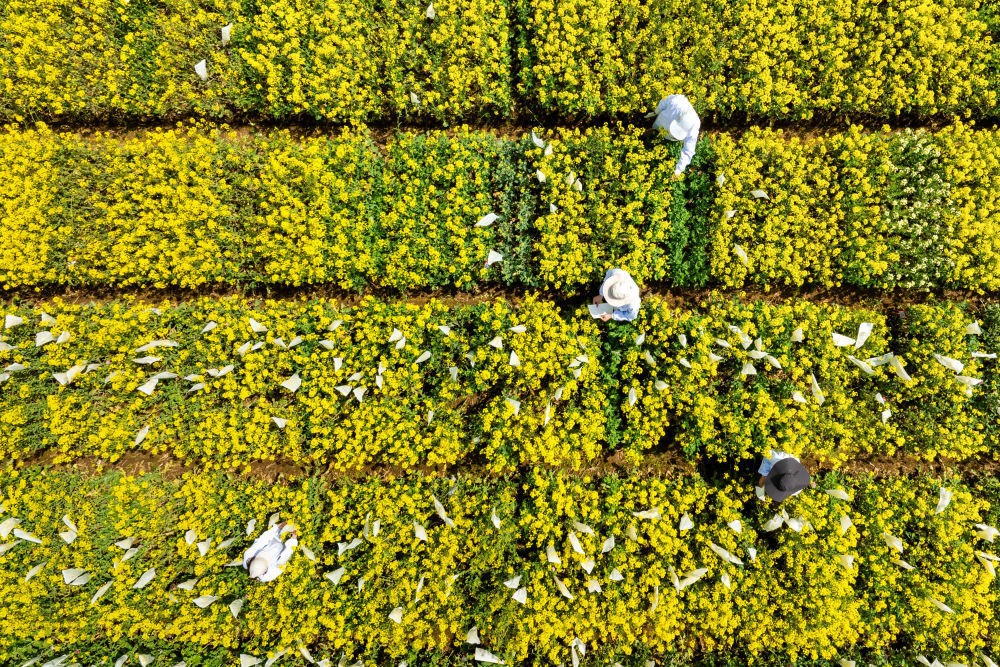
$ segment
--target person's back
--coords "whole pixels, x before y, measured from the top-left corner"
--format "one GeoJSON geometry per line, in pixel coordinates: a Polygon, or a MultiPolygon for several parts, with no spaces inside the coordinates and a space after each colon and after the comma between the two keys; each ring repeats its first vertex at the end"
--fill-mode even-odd
{"type": "Polygon", "coordinates": [[[250,578],[263,582],[268,582],[277,578],[283,571],[283,566],[290,559],[294,548],[298,543],[296,531],[292,530],[290,538],[284,543],[279,536],[288,522],[282,522],[273,526],[259,536],[243,555],[243,565],[247,570],[250,578]]]}
{"type": "Polygon", "coordinates": [[[655,114],[656,118],[653,124],[653,128],[661,131],[672,139],[683,143],[680,157],[675,167],[674,176],[678,177],[686,170],[695,154],[700,127],[700,118],[687,97],[681,94],[674,94],[662,99],[657,106],[655,114]]]}

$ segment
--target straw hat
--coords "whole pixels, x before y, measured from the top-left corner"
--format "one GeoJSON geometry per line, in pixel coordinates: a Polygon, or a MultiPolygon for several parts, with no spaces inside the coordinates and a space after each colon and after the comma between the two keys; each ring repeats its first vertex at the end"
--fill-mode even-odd
{"type": "Polygon", "coordinates": [[[249,576],[255,579],[259,579],[266,573],[270,566],[270,562],[266,557],[258,555],[251,560],[249,564],[249,576]]]}
{"type": "Polygon", "coordinates": [[[626,271],[618,269],[611,272],[606,278],[601,287],[600,291],[606,302],[613,307],[619,307],[636,301],[639,296],[639,287],[626,271]]]}

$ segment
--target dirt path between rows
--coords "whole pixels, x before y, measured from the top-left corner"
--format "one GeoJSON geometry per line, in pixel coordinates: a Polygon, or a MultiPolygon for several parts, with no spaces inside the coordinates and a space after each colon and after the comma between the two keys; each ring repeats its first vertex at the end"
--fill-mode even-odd
{"type": "MultiPolygon", "coordinates": [[[[486,285],[470,291],[439,289],[404,292],[388,289],[373,289],[362,292],[351,292],[329,285],[244,287],[225,285],[210,285],[195,289],[165,288],[123,288],[29,287],[0,291],[0,299],[27,304],[41,304],[56,298],[73,304],[101,303],[126,298],[137,298],[149,304],[167,303],[173,305],[202,298],[240,297],[250,299],[305,300],[320,298],[334,301],[344,307],[355,306],[368,296],[384,302],[404,302],[419,306],[434,299],[452,308],[502,300],[515,305],[530,294],[561,306],[576,306],[588,302],[599,286],[595,283],[593,290],[568,292],[535,290],[512,286],[486,285]]],[[[980,311],[988,305],[1000,303],[1000,291],[978,293],[967,290],[886,290],[851,287],[826,288],[820,287],[778,287],[770,289],[752,287],[736,290],[713,288],[678,288],[658,282],[643,290],[643,298],[658,297],[674,307],[695,307],[709,300],[736,298],[746,301],[762,300],[774,303],[797,300],[826,304],[863,307],[886,312],[917,304],[946,301],[968,303],[973,311],[980,311]]]]}
{"type": "MultiPolygon", "coordinates": [[[[582,129],[610,125],[648,129],[653,121],[645,117],[645,112],[629,113],[607,113],[590,116],[540,112],[536,110],[526,110],[511,117],[490,119],[474,118],[444,122],[432,119],[415,120],[411,118],[387,117],[363,123],[342,123],[320,120],[304,115],[290,116],[279,119],[267,116],[235,112],[215,118],[190,115],[172,115],[155,118],[124,116],[113,118],[80,117],[56,119],[33,118],[22,123],[22,127],[31,127],[40,120],[52,129],[90,135],[98,132],[124,137],[135,136],[146,131],[205,122],[222,125],[240,135],[286,130],[294,137],[335,136],[345,131],[369,132],[377,143],[382,144],[397,133],[439,131],[450,135],[472,132],[487,132],[504,139],[519,140],[532,131],[551,132],[563,128],[582,129]]],[[[938,130],[953,123],[956,116],[943,114],[925,117],[905,116],[887,118],[869,114],[816,113],[809,119],[781,119],[741,114],[724,117],[710,113],[701,114],[701,130],[708,133],[725,133],[738,136],[751,129],[761,127],[781,130],[789,136],[809,139],[844,130],[852,126],[860,126],[874,132],[886,127],[894,131],[909,129],[938,130]]],[[[1000,116],[976,116],[977,128],[995,128],[1000,122],[1000,116]]]]}
{"type": "MultiPolygon", "coordinates": [[[[306,467],[287,461],[255,461],[248,464],[245,469],[226,471],[231,475],[272,483],[316,477],[332,482],[371,479],[389,481],[409,475],[444,477],[460,474],[465,477],[508,477],[518,470],[493,471],[483,464],[458,463],[446,466],[420,466],[410,470],[389,466],[372,466],[344,471],[322,466],[306,467]]],[[[892,478],[918,476],[942,477],[955,475],[967,481],[1000,476],[1000,459],[980,457],[964,461],[940,460],[929,461],[904,453],[891,456],[873,456],[852,460],[837,468],[809,457],[803,457],[803,462],[815,475],[835,471],[848,476],[872,476],[878,478],[892,478]]],[[[580,469],[539,465],[534,468],[558,471],[577,477],[626,476],[632,478],[669,478],[698,475],[708,479],[727,473],[737,473],[736,466],[705,460],[697,462],[688,460],[679,450],[644,454],[638,466],[627,463],[623,452],[619,451],[596,459],[580,469]]],[[[55,452],[47,451],[20,462],[20,467],[46,467],[54,470],[96,475],[115,470],[130,475],[140,475],[156,471],[167,480],[180,479],[186,473],[195,473],[202,470],[198,464],[186,462],[170,454],[153,454],[139,451],[127,452],[114,463],[91,456],[76,458],[69,462],[53,463],[57,456],[55,452]]]]}

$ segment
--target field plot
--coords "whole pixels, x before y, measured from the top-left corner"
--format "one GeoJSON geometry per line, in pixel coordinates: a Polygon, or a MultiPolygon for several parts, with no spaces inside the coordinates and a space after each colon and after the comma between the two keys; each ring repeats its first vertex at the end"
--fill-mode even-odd
{"type": "Polygon", "coordinates": [[[544,132],[512,139],[466,128],[425,133],[400,132],[380,145],[366,131],[345,131],[323,137],[295,137],[286,131],[244,133],[209,126],[151,130],[128,136],[11,129],[0,135],[0,165],[8,175],[0,188],[0,229],[13,246],[0,260],[0,282],[8,288],[62,286],[122,287],[277,286],[332,285],[345,290],[509,287],[534,287],[574,294],[599,280],[608,266],[623,266],[643,285],[747,287],[852,286],[867,288],[950,288],[982,293],[1000,290],[1000,134],[959,124],[936,131],[867,132],[860,128],[808,138],[769,129],[706,135],[683,182],[671,181],[677,146],[624,126],[544,132]],[[491,250],[504,255],[499,264],[484,266],[491,250]]]}
{"type": "Polygon", "coordinates": [[[993,349],[1000,338],[1000,309],[991,306],[980,318],[953,304],[915,305],[889,316],[873,310],[812,304],[718,301],[688,310],[650,298],[637,321],[602,333],[581,306],[565,309],[530,296],[517,305],[504,302],[449,307],[436,300],[421,306],[368,299],[349,309],[329,300],[253,302],[231,296],[155,306],[130,299],[92,306],[57,302],[9,310],[3,344],[0,413],[4,456],[15,462],[48,450],[57,462],[90,455],[113,462],[129,451],[168,453],[189,464],[240,470],[258,461],[355,471],[386,464],[400,470],[476,463],[499,473],[535,463],[580,469],[616,453],[637,465],[646,451],[669,451],[735,464],[777,448],[836,467],[856,459],[904,452],[920,459],[962,461],[1000,453],[995,415],[1000,403],[1000,374],[993,349]]]}
{"type": "Polygon", "coordinates": [[[0,10],[0,32],[7,37],[0,46],[0,113],[7,119],[172,119],[190,114],[222,120],[247,115],[270,118],[302,117],[342,123],[375,122],[398,118],[446,122],[531,116],[586,118],[600,115],[641,113],[654,107],[662,91],[685,91],[702,112],[723,119],[804,119],[848,114],[874,118],[910,117],[921,119],[948,114],[995,114],[1000,66],[997,42],[1000,26],[994,2],[952,0],[936,3],[816,0],[803,3],[711,0],[693,5],[678,0],[618,1],[441,0],[427,4],[397,0],[338,0],[320,3],[307,0],[164,0],[158,3],[103,0],[8,0],[0,10]]]}
{"type": "Polygon", "coordinates": [[[776,513],[740,481],[707,482],[699,477],[581,478],[536,471],[517,479],[407,477],[328,484],[311,480],[289,485],[239,481],[193,472],[178,480],[110,474],[94,477],[34,470],[5,477],[0,495],[25,538],[6,553],[0,588],[11,606],[0,647],[6,660],[33,655],[50,640],[84,661],[97,657],[150,655],[167,665],[183,658],[194,664],[239,652],[255,658],[284,653],[283,661],[426,661],[469,662],[482,649],[510,663],[527,660],[560,663],[577,651],[588,660],[641,662],[651,655],[682,661],[693,651],[714,657],[780,655],[817,659],[884,651],[904,641],[913,652],[961,655],[991,649],[997,630],[998,600],[986,530],[975,525],[997,520],[997,480],[970,487],[957,480],[821,477],[819,487],[776,513]],[[248,583],[238,559],[256,526],[293,516],[301,535],[301,552],[271,587],[248,583]]]}
{"type": "Polygon", "coordinates": [[[0,0],[0,554],[0,664],[24,667],[465,667],[499,665],[579,667],[995,667],[1000,659],[1000,359],[1000,12],[995,1],[756,0],[0,0]],[[685,148],[652,128],[648,112],[670,94],[686,94],[701,121],[685,148]],[[608,269],[618,267],[634,277],[642,300],[605,322],[587,311],[608,269]],[[786,453],[806,468],[797,494],[772,504],[757,465],[786,453]]]}

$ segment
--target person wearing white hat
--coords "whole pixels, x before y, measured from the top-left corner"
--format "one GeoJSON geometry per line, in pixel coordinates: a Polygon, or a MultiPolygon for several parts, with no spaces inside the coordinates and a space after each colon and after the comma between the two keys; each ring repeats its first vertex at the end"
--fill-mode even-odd
{"type": "Polygon", "coordinates": [[[681,153],[674,170],[674,177],[678,179],[691,162],[695,154],[698,136],[700,131],[700,118],[692,105],[685,95],[675,94],[662,99],[654,112],[646,117],[656,116],[652,127],[662,132],[674,140],[683,142],[681,153]]]}
{"type": "Polygon", "coordinates": [[[632,278],[629,273],[619,268],[614,268],[607,271],[598,295],[593,300],[594,304],[605,302],[613,308],[612,313],[600,315],[600,319],[607,321],[611,319],[619,321],[630,321],[636,318],[641,304],[639,287],[632,278]]]}
{"type": "Polygon", "coordinates": [[[296,530],[291,530],[291,537],[284,543],[280,536],[287,522],[281,522],[261,534],[244,554],[243,559],[243,565],[248,571],[250,578],[263,582],[269,582],[276,578],[283,572],[285,563],[291,558],[294,547],[298,545],[297,534],[296,530]]]}

